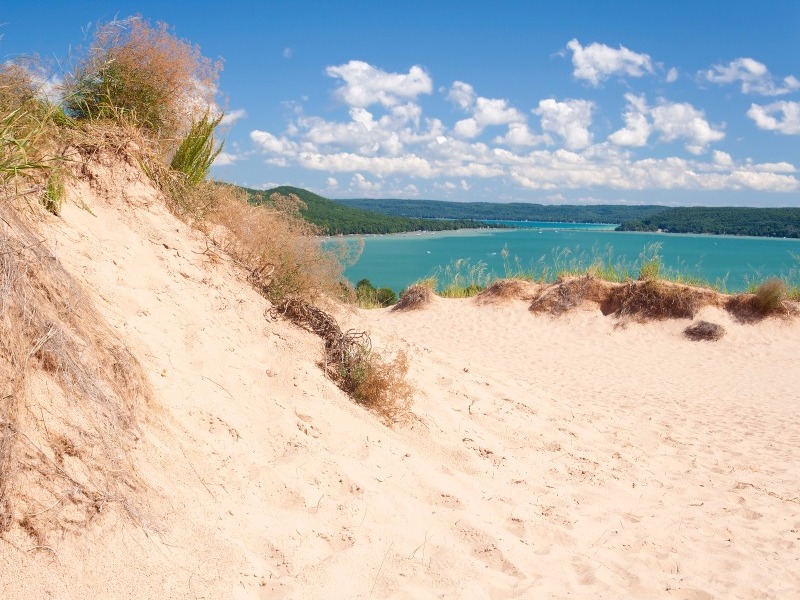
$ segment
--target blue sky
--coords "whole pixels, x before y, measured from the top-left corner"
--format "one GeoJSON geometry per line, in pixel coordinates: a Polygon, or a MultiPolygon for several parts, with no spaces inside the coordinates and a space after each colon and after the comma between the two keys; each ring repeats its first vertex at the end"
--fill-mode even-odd
{"type": "Polygon", "coordinates": [[[800,3],[795,0],[630,2],[469,2],[320,2],[294,1],[208,3],[135,1],[18,3],[0,8],[0,55],[6,60],[34,52],[68,69],[74,48],[86,43],[95,23],[134,14],[172,24],[176,35],[199,45],[205,56],[225,59],[219,89],[228,117],[225,151],[212,171],[216,178],[257,188],[290,183],[333,198],[388,197],[555,203],[648,203],[707,205],[800,206],[800,3]]]}

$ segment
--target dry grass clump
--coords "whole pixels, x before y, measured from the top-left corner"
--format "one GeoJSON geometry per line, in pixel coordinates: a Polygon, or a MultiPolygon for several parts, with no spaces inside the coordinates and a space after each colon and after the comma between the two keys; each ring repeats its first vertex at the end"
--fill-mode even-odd
{"type": "Polygon", "coordinates": [[[722,338],[726,334],[724,327],[718,324],[709,322],[704,320],[700,320],[684,329],[683,334],[689,339],[693,341],[716,341],[722,338]]]}
{"type": "Polygon", "coordinates": [[[537,284],[521,279],[498,279],[492,283],[484,290],[476,296],[475,301],[480,304],[488,304],[516,300],[531,301],[536,295],[538,288],[537,284]]]}
{"type": "Polygon", "coordinates": [[[173,149],[177,139],[188,130],[192,122],[197,121],[214,105],[220,62],[213,63],[207,58],[202,56],[198,47],[175,37],[167,25],[161,21],[152,25],[139,15],[103,24],[97,28],[87,54],[67,79],[66,107],[79,119],[109,119],[129,122],[143,128],[173,149]]]}
{"type": "Polygon", "coordinates": [[[40,545],[52,531],[77,530],[111,505],[120,506],[134,516],[138,514],[135,491],[143,487],[126,456],[135,441],[140,407],[150,399],[149,385],[139,363],[91,307],[91,303],[14,207],[2,202],[0,206],[0,404],[0,534],[16,526],[25,529],[40,545]]]}
{"type": "MultiPolygon", "coordinates": [[[[24,176],[35,184],[47,179],[44,168],[52,161],[51,153],[55,128],[53,119],[56,109],[40,97],[40,91],[32,74],[32,67],[12,62],[0,63],[0,185],[12,183],[16,188],[20,182],[14,180],[24,176]]],[[[29,189],[21,192],[28,193],[29,189]]]]}
{"type": "Polygon", "coordinates": [[[702,307],[716,302],[717,293],[709,290],[663,281],[650,279],[640,281],[628,282],[620,285],[615,291],[614,303],[620,307],[614,313],[619,317],[627,317],[639,322],[683,318],[693,318],[702,307]]]}
{"type": "Polygon", "coordinates": [[[789,298],[786,284],[781,279],[768,279],[756,288],[754,294],[738,294],[729,299],[725,305],[726,310],[732,314],[737,320],[744,323],[755,322],[772,316],[789,316],[796,311],[785,301],[789,298]]]}
{"type": "Polygon", "coordinates": [[[276,304],[271,311],[273,317],[282,316],[320,336],[325,344],[325,361],[322,368],[336,383],[358,403],[378,414],[388,424],[404,421],[409,418],[413,389],[405,379],[408,368],[406,354],[400,351],[392,362],[386,362],[372,349],[370,337],[364,332],[351,331],[343,332],[334,318],[320,309],[301,299],[287,298],[276,304]]]}
{"type": "Polygon", "coordinates": [[[588,274],[584,276],[566,278],[547,287],[532,300],[529,310],[534,313],[545,313],[557,316],[578,307],[585,302],[591,302],[599,305],[605,315],[615,311],[618,307],[608,305],[614,297],[613,292],[615,285],[588,274]]]}
{"type": "Polygon", "coordinates": [[[297,297],[312,300],[323,294],[338,295],[341,289],[342,267],[337,249],[323,250],[317,227],[304,220],[300,214],[301,201],[295,196],[289,197],[273,194],[273,206],[251,206],[247,202],[245,193],[230,186],[216,186],[215,204],[208,216],[211,238],[247,268],[252,284],[268,299],[276,301],[289,297],[297,297]]]}
{"type": "Polygon", "coordinates": [[[417,310],[429,305],[433,300],[434,295],[431,283],[424,282],[412,285],[402,292],[398,303],[392,307],[392,311],[402,311],[417,310]]]}
{"type": "Polygon", "coordinates": [[[626,318],[642,322],[678,318],[693,318],[699,309],[704,306],[717,303],[718,294],[710,290],[648,278],[642,280],[614,283],[601,280],[588,274],[581,277],[568,278],[547,287],[534,299],[529,308],[530,312],[560,315],[578,307],[585,302],[595,303],[605,315],[612,314],[620,318],[626,318]]]}

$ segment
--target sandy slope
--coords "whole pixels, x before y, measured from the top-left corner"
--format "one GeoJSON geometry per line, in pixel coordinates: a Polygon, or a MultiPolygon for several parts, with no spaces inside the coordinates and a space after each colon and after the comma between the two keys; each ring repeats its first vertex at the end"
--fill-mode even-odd
{"type": "Polygon", "coordinates": [[[472,300],[440,300],[416,313],[339,310],[342,325],[369,329],[378,349],[407,349],[417,393],[412,424],[391,430],[355,405],[319,372],[320,341],[290,325],[265,319],[268,304],[249,288],[231,261],[208,252],[202,237],[171,217],[133,167],[95,165],[94,184],[81,183],[48,233],[57,256],[87,287],[101,312],[140,360],[151,379],[157,401],[147,411],[133,459],[148,487],[138,523],[110,507],[81,536],[54,533],[41,548],[19,531],[0,542],[0,598],[32,598],[790,598],[800,592],[799,412],[800,323],[737,324],[714,308],[700,316],[724,324],[729,334],[717,343],[688,342],[679,335],[686,322],[626,326],[594,311],[577,311],[558,319],[531,316],[523,302],[478,307],[472,300]]]}

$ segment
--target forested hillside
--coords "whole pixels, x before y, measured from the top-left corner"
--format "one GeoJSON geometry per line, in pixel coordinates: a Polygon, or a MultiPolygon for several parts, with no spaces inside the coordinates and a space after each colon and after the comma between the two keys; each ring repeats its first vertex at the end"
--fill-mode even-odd
{"type": "Polygon", "coordinates": [[[414,231],[438,231],[485,227],[486,224],[466,219],[440,220],[394,216],[347,206],[330,200],[304,189],[290,186],[280,186],[266,191],[243,188],[248,194],[252,204],[267,204],[271,194],[276,193],[284,195],[295,194],[305,203],[305,207],[300,210],[304,218],[318,226],[327,234],[381,234],[414,231]]]}
{"type": "Polygon", "coordinates": [[[618,231],[666,231],[674,233],[719,234],[800,238],[800,208],[771,208],[725,207],[716,208],[704,207],[680,207],[665,209],[645,219],[623,222],[618,231]]]}
{"type": "Polygon", "coordinates": [[[414,218],[447,219],[555,221],[561,222],[614,223],[645,219],[663,210],[664,206],[650,205],[627,206],[621,205],[546,205],[527,203],[461,202],[423,200],[377,199],[342,199],[335,202],[351,208],[365,209],[385,214],[414,218]]]}

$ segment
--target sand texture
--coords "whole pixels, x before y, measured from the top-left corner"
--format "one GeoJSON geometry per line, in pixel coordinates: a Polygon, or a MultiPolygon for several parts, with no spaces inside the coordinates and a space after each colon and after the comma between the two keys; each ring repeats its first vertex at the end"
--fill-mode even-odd
{"type": "MultiPolygon", "coordinates": [[[[630,324],[585,307],[556,317],[530,313],[527,301],[484,302],[440,298],[415,311],[334,309],[342,326],[368,330],[377,349],[389,355],[398,349],[407,350],[415,393],[412,421],[390,428],[353,402],[320,371],[320,339],[290,324],[268,318],[269,303],[250,288],[238,266],[171,214],[134,167],[99,161],[93,181],[73,184],[61,219],[52,218],[44,231],[48,246],[89,295],[98,312],[141,364],[152,388],[152,401],[142,408],[129,461],[141,483],[125,500],[109,501],[78,531],[44,527],[37,538],[17,526],[0,538],[0,597],[9,599],[150,598],[266,599],[271,598],[668,598],[677,600],[800,597],[800,321],[775,319],[742,325],[721,309],[707,306],[696,318],[722,324],[727,334],[716,342],[690,341],[681,334],[690,319],[630,324]]],[[[43,376],[33,400],[45,419],[50,384],[43,376]]],[[[46,509],[54,515],[70,508],[66,500],[46,509]]]]}

